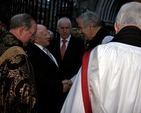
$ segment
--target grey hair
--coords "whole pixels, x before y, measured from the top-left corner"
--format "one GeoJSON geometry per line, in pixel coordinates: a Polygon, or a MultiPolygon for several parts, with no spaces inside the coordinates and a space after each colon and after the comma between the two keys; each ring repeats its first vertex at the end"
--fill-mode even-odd
{"type": "Polygon", "coordinates": [[[71,28],[72,26],[70,19],[66,17],[63,17],[59,19],[57,23],[57,28],[59,28],[60,24],[60,22],[68,22],[70,25],[71,28]]]}
{"type": "Polygon", "coordinates": [[[48,33],[52,36],[54,36],[54,33],[50,30],[48,30],[48,33]]]}
{"type": "Polygon", "coordinates": [[[10,23],[10,29],[14,29],[18,28],[22,26],[25,26],[27,31],[28,30],[31,28],[31,22],[35,20],[28,14],[24,13],[22,14],[18,14],[12,17],[10,23]]]}
{"type": "Polygon", "coordinates": [[[100,27],[102,24],[102,22],[98,15],[94,12],[90,11],[86,11],[86,12],[82,14],[78,17],[76,19],[77,24],[80,19],[83,21],[84,27],[86,27],[92,23],[93,23],[94,27],[100,27]]]}
{"type": "Polygon", "coordinates": [[[130,2],[125,4],[120,8],[120,9],[116,17],[116,20],[115,21],[119,29],[120,29],[124,26],[131,24],[137,25],[140,29],[141,27],[141,3],[137,2],[130,2]]]}

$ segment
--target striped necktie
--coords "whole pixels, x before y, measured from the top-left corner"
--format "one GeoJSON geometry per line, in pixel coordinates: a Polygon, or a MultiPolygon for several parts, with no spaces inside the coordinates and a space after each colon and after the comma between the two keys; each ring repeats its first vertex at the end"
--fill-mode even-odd
{"type": "Polygon", "coordinates": [[[43,49],[50,58],[54,61],[54,60],[50,52],[47,48],[45,48],[43,49]]]}

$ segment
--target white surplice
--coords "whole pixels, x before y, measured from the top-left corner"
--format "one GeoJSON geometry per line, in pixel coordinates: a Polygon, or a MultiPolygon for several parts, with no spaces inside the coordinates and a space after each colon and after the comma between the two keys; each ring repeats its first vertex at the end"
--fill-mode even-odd
{"type": "MultiPolygon", "coordinates": [[[[92,113],[141,113],[141,48],[124,44],[121,43],[111,42],[110,43],[102,45],[100,45],[91,51],[89,60],[88,69],[88,78],[89,92],[92,109],[92,113]]],[[[61,113],[85,113],[83,102],[82,94],[81,81],[81,69],[80,69],[73,84],[67,97],[62,108],[61,113]]]]}

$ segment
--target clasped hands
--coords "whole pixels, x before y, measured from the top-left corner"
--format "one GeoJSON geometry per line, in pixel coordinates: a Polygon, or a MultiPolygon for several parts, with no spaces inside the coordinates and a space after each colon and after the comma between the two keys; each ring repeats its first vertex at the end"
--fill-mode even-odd
{"type": "Polygon", "coordinates": [[[70,80],[65,79],[65,80],[62,81],[63,87],[63,93],[68,92],[70,89],[72,85],[72,81],[70,80]]]}

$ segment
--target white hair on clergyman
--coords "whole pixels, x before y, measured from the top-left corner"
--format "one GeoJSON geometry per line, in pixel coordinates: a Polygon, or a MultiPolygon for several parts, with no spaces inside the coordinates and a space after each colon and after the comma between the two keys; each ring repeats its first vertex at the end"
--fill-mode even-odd
{"type": "Polygon", "coordinates": [[[124,26],[131,24],[132,26],[132,24],[138,26],[141,30],[141,3],[137,2],[130,2],[125,4],[120,8],[120,9],[117,15],[116,20],[117,21],[115,21],[119,29],[120,29],[124,26]]]}

